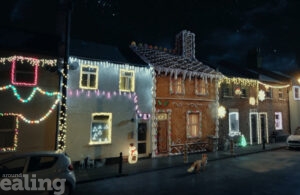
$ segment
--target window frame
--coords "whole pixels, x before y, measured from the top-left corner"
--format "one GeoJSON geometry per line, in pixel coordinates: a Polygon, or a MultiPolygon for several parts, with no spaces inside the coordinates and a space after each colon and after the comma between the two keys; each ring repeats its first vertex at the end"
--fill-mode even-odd
{"type": "Polygon", "coordinates": [[[207,78],[199,78],[195,77],[195,94],[198,95],[204,96],[209,94],[208,92],[209,86],[207,85],[209,85],[207,81],[207,78]]]}
{"type": "Polygon", "coordinates": [[[282,112],[275,112],[274,117],[275,126],[275,130],[283,130],[283,125],[282,112]],[[278,117],[279,118],[276,117],[277,115],[278,117]]]}
{"type": "Polygon", "coordinates": [[[232,136],[240,135],[239,122],[239,114],[238,110],[229,110],[228,116],[229,128],[228,126],[229,130],[229,136],[233,137],[232,136]],[[235,121],[238,121],[234,123],[238,125],[236,126],[238,127],[234,128],[233,127],[232,123],[233,124],[231,120],[232,119],[231,115],[236,115],[235,118],[236,118],[235,121]]]}
{"type": "Polygon", "coordinates": [[[294,100],[300,100],[300,86],[293,86],[293,94],[294,100]]]}
{"type": "Polygon", "coordinates": [[[13,143],[11,145],[1,146],[0,147],[0,151],[3,150],[3,151],[10,150],[14,150],[16,149],[17,135],[17,131],[18,127],[17,126],[18,122],[18,118],[16,116],[12,115],[0,115],[0,117],[11,117],[13,118],[13,122],[11,128],[2,128],[0,127],[1,128],[0,132],[0,136],[3,133],[9,132],[13,134],[13,138],[12,139],[14,140],[10,141],[13,143]]]}
{"type": "Polygon", "coordinates": [[[83,64],[82,64],[80,68],[80,75],[79,84],[79,88],[84,89],[91,89],[93,90],[98,89],[98,76],[99,68],[98,66],[94,66],[83,64]],[[82,81],[83,79],[83,75],[87,75],[87,83],[86,85],[87,86],[83,85],[82,81]],[[91,75],[94,75],[95,77],[95,86],[91,86],[91,75]],[[85,68],[92,69],[96,69],[95,72],[88,71],[82,70],[85,68]]]}
{"type": "Polygon", "coordinates": [[[38,68],[39,62],[37,59],[33,65],[31,64],[26,60],[22,61],[18,59],[16,59],[12,61],[11,72],[11,82],[13,85],[22,86],[36,86],[38,82],[38,68]],[[31,75],[33,78],[33,82],[24,81],[17,79],[19,74],[31,75]],[[33,72],[28,70],[18,70],[17,66],[32,66],[33,70],[33,72]]]}
{"type": "Polygon", "coordinates": [[[174,78],[175,77],[170,77],[170,94],[184,95],[185,93],[185,81],[182,77],[178,77],[174,78]]]}
{"type": "Polygon", "coordinates": [[[120,69],[119,78],[119,90],[122,92],[134,92],[135,90],[135,71],[133,70],[120,69]],[[124,86],[122,86],[123,84],[122,80],[124,77],[126,82],[124,86]],[[129,73],[132,75],[130,76],[128,76],[124,74],[129,73]],[[127,85],[130,85],[126,87],[126,83],[127,83],[127,85]]]}
{"type": "Polygon", "coordinates": [[[186,137],[189,138],[201,138],[202,136],[202,112],[198,111],[187,111],[186,116],[186,121],[187,119],[186,126],[187,126],[186,129],[187,129],[186,132],[186,137]],[[190,121],[190,117],[195,114],[198,119],[197,123],[195,123],[195,124],[190,121]],[[196,127],[197,132],[196,132],[194,136],[192,132],[192,130],[191,126],[192,127],[196,127]]]}
{"type": "MultiPolygon", "coordinates": [[[[92,113],[91,117],[90,134],[90,140],[89,145],[94,145],[111,144],[112,142],[112,137],[111,139],[112,131],[112,113],[100,112],[102,113],[92,113]],[[92,133],[98,129],[94,129],[97,128],[95,124],[104,124],[102,123],[106,123],[105,129],[103,130],[107,130],[105,138],[107,138],[107,140],[102,141],[94,141],[92,137],[96,135],[92,133]],[[100,116],[107,117],[107,119],[105,120],[95,119],[95,116],[100,116]]],[[[102,136],[102,131],[100,136],[99,134],[99,137],[102,136]]]]}

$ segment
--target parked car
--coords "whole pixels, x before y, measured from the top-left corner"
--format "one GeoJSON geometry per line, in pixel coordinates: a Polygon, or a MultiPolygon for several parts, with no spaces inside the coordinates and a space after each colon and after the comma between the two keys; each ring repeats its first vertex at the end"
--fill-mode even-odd
{"type": "Polygon", "coordinates": [[[287,140],[287,144],[289,149],[292,148],[300,148],[300,127],[297,127],[294,132],[290,135],[288,136],[287,140]]]}
{"type": "MultiPolygon", "coordinates": [[[[6,187],[4,190],[2,185],[0,191],[12,192],[21,191],[29,193],[37,192],[38,193],[47,191],[51,194],[70,194],[74,191],[76,184],[76,179],[71,160],[65,153],[50,151],[44,152],[17,153],[4,157],[4,158],[0,156],[0,183],[5,183],[6,187]]],[[[22,194],[22,192],[18,192],[22,194]]]]}

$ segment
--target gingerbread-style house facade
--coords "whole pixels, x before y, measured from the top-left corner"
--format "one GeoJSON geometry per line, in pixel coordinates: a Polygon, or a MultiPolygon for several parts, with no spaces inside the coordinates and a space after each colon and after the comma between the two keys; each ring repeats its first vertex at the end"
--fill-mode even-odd
{"type": "Polygon", "coordinates": [[[205,151],[208,147],[209,138],[218,138],[218,119],[217,115],[218,101],[218,80],[223,77],[220,73],[199,61],[195,57],[195,34],[185,30],[179,33],[176,37],[176,45],[175,50],[171,51],[146,45],[137,45],[133,42],[131,45],[132,50],[136,52],[145,62],[153,66],[155,73],[155,85],[156,89],[155,100],[155,120],[152,130],[152,156],[162,156],[180,154],[187,152],[194,152],[205,151]]]}

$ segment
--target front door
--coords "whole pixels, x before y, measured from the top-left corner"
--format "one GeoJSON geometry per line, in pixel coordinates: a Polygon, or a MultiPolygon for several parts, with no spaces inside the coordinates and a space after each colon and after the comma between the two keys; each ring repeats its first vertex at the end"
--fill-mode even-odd
{"type": "Polygon", "coordinates": [[[158,130],[157,134],[157,138],[158,152],[160,154],[167,154],[168,152],[168,121],[166,120],[160,120],[162,121],[158,121],[158,125],[157,130],[158,130]]]}
{"type": "Polygon", "coordinates": [[[144,156],[148,155],[146,154],[147,150],[147,144],[146,146],[147,140],[147,124],[145,123],[139,123],[138,126],[138,152],[139,156],[144,156]]]}
{"type": "Polygon", "coordinates": [[[257,130],[258,132],[257,124],[258,120],[257,122],[258,117],[257,119],[258,114],[256,113],[251,113],[250,116],[250,125],[251,123],[250,130],[251,140],[251,144],[258,144],[258,139],[257,130]]]}
{"type": "Polygon", "coordinates": [[[266,142],[267,143],[269,142],[268,137],[269,136],[268,133],[267,117],[267,114],[265,113],[260,113],[260,130],[261,138],[260,143],[264,142],[263,141],[264,138],[266,142]]]}

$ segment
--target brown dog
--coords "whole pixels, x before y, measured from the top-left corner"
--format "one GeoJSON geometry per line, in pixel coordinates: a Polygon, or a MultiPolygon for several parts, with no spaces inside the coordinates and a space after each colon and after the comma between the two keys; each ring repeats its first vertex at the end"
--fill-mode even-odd
{"type": "Polygon", "coordinates": [[[189,169],[187,169],[188,173],[189,171],[190,173],[196,171],[194,172],[199,172],[201,170],[201,166],[203,171],[204,171],[207,164],[207,158],[208,160],[207,154],[202,154],[202,158],[203,159],[197,160],[191,165],[189,169]]]}

